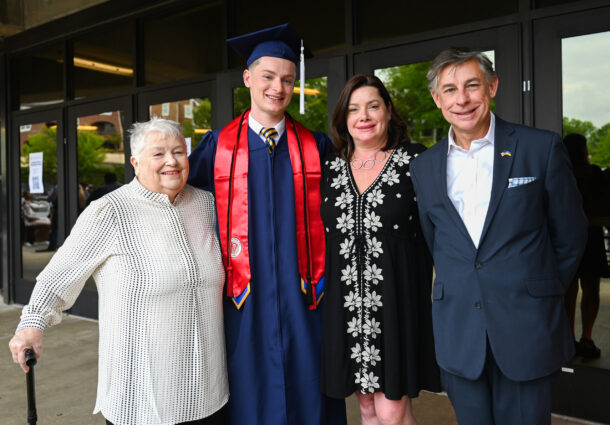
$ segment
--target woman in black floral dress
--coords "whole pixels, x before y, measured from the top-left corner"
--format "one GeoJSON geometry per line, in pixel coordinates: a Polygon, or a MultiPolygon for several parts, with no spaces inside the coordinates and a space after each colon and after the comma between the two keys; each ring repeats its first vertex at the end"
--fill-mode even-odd
{"type": "Polygon", "coordinates": [[[383,424],[387,423],[416,424],[411,409],[411,398],[416,397],[421,389],[440,391],[439,373],[435,360],[432,332],[430,295],[432,276],[431,260],[420,230],[415,196],[409,173],[409,163],[424,147],[409,142],[405,125],[397,114],[386,89],[377,77],[357,74],[344,86],[332,119],[332,130],[336,153],[324,159],[322,169],[322,202],[321,211],[326,233],[326,284],[323,333],[322,376],[321,388],[326,395],[338,398],[346,397],[355,392],[359,401],[363,424],[383,424]]]}

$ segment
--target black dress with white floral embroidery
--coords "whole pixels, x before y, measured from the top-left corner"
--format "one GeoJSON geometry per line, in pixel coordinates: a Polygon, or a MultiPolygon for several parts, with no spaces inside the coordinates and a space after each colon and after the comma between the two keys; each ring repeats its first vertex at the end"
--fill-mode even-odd
{"type": "Polygon", "coordinates": [[[439,371],[436,365],[432,335],[430,294],[432,274],[431,260],[420,229],[415,196],[409,173],[409,161],[423,149],[420,145],[412,144],[395,150],[389,155],[379,176],[361,195],[357,189],[348,163],[336,155],[327,157],[322,164],[322,202],[321,211],[326,233],[326,257],[325,292],[323,304],[323,342],[321,388],[330,397],[343,398],[356,391],[364,393],[383,392],[388,399],[398,400],[404,395],[415,398],[421,389],[440,391],[439,371]]]}

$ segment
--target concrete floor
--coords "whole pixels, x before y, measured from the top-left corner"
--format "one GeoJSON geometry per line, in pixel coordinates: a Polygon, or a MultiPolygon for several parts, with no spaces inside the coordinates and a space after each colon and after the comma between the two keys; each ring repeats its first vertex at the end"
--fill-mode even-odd
{"type": "MultiPolygon", "coordinates": [[[[60,325],[45,330],[44,354],[35,368],[38,423],[45,425],[105,425],[102,415],[92,415],[95,399],[97,375],[97,322],[66,315],[60,325]]],[[[21,425],[26,423],[27,413],[27,403],[25,375],[18,366],[13,363],[7,345],[19,320],[21,306],[6,306],[0,297],[0,369],[1,373],[0,386],[0,425],[21,425]]],[[[429,393],[423,393],[413,401],[415,415],[420,425],[457,425],[450,402],[446,396],[429,393]]],[[[347,400],[349,425],[361,425],[357,402],[353,396],[347,400]]],[[[573,425],[586,423],[566,418],[553,417],[553,425],[573,425]]]]}

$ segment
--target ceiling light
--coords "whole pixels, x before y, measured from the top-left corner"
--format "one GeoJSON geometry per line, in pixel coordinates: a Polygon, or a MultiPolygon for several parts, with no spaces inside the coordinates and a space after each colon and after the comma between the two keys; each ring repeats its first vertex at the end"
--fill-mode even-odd
{"type": "Polygon", "coordinates": [[[133,76],[133,69],[96,61],[75,56],[73,59],[74,66],[87,69],[108,73],[125,76],[133,76]]]}
{"type": "MultiPolygon", "coordinates": [[[[305,88],[305,95],[318,95],[321,93],[319,89],[305,88]]],[[[295,94],[300,94],[300,87],[294,87],[293,92],[295,94]]]]}

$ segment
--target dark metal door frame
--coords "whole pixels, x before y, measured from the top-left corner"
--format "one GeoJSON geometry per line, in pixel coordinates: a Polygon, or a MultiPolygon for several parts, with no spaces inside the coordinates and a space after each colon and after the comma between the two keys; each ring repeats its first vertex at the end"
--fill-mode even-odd
{"type": "MultiPolygon", "coordinates": [[[[57,122],[57,184],[65,189],[58,192],[58,203],[64,206],[66,197],[65,184],[65,157],[64,128],[62,117],[62,111],[59,107],[40,111],[21,111],[13,113],[8,136],[7,163],[8,161],[8,194],[7,199],[10,206],[8,213],[7,237],[9,247],[7,255],[9,268],[8,273],[10,277],[9,281],[12,286],[12,291],[11,301],[22,304],[27,304],[36,281],[23,279],[21,274],[22,266],[22,252],[21,247],[23,243],[21,239],[21,191],[20,142],[20,126],[44,122],[57,122]]],[[[65,208],[61,208],[58,218],[58,243],[63,242],[66,226],[66,219],[65,208]]]]}
{"type": "MultiPolygon", "coordinates": [[[[133,122],[133,103],[131,95],[114,98],[77,104],[66,108],[66,166],[65,191],[67,195],[65,206],[68,234],[78,217],[78,193],[76,189],[78,184],[78,140],[77,117],[84,116],[119,110],[123,111],[124,122],[123,131],[125,166],[125,180],[129,181],[133,176],[133,170],[130,164],[130,150],[126,131],[133,122]]],[[[98,315],[98,297],[96,291],[82,291],[73,307],[69,310],[71,314],[97,319],[98,315]]]]}
{"type": "Polygon", "coordinates": [[[542,19],[533,21],[533,56],[534,120],[536,127],[552,130],[561,134],[563,125],[562,94],[562,59],[561,42],[562,38],[591,34],[610,31],[610,6],[581,12],[542,19]]]}
{"type": "MultiPolygon", "coordinates": [[[[533,68],[534,120],[536,127],[548,129],[562,134],[563,124],[562,68],[562,38],[610,31],[610,7],[601,7],[593,10],[533,20],[533,68]]],[[[610,406],[607,401],[607,389],[610,385],[610,370],[579,364],[570,364],[561,371],[555,385],[553,399],[553,411],[563,414],[603,423],[610,423],[610,406]]],[[[602,353],[603,357],[609,353],[602,353]]]]}

